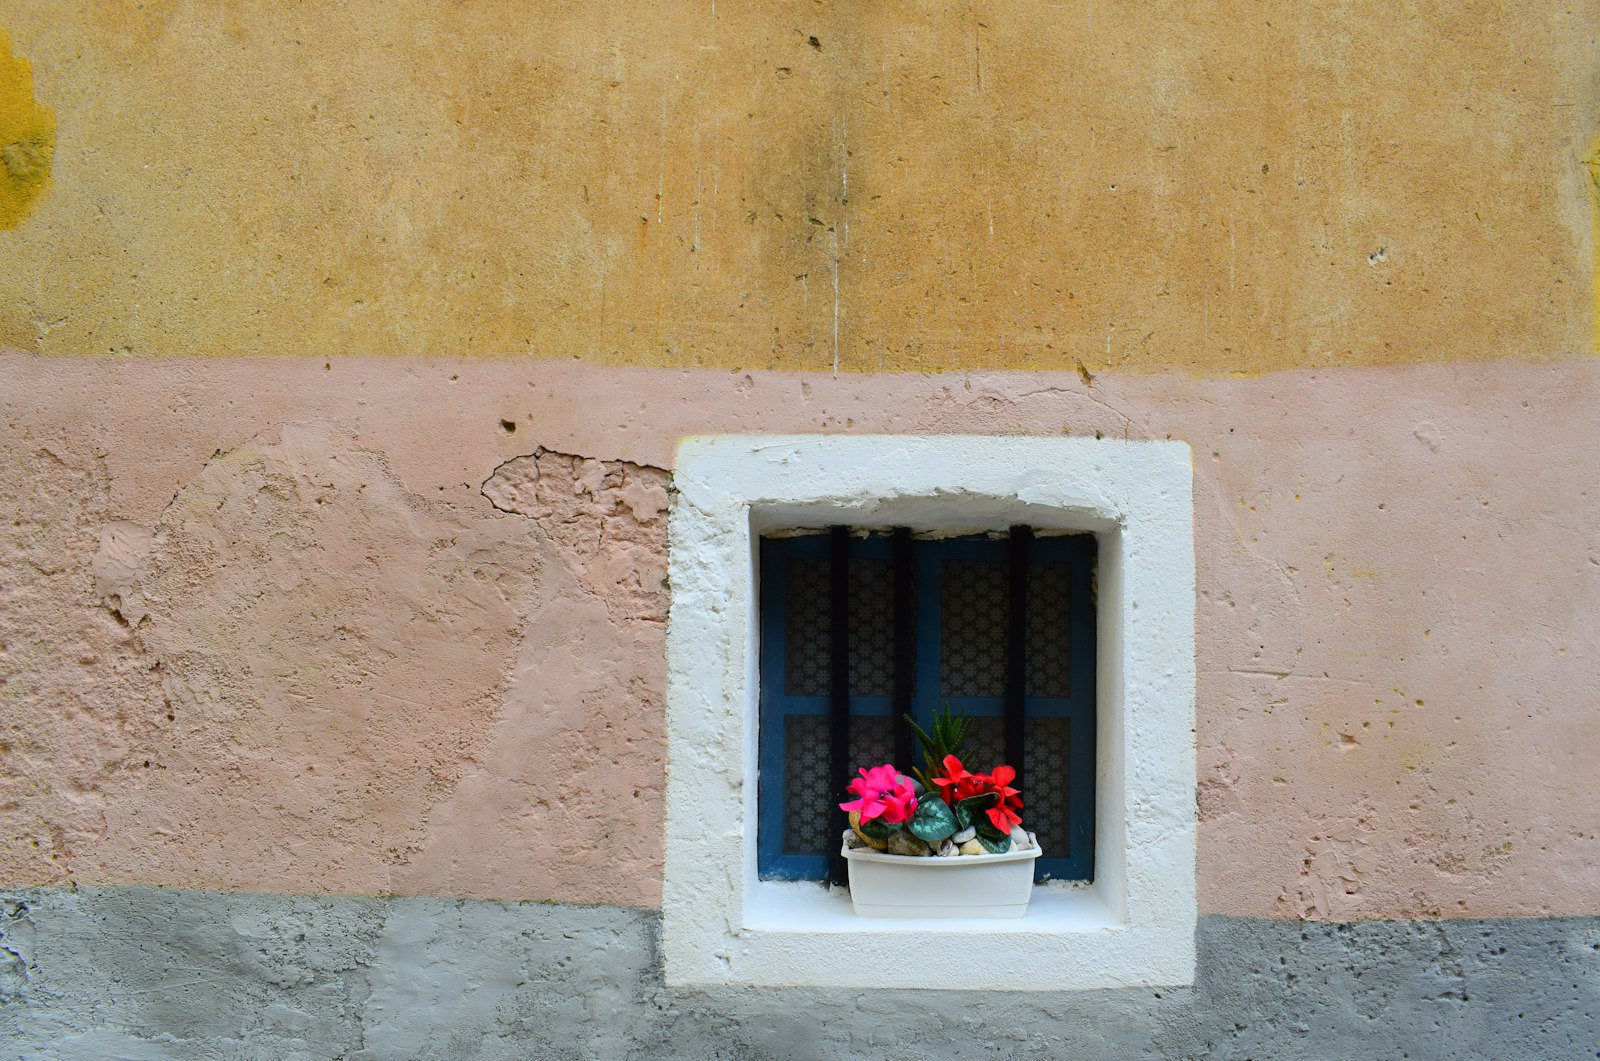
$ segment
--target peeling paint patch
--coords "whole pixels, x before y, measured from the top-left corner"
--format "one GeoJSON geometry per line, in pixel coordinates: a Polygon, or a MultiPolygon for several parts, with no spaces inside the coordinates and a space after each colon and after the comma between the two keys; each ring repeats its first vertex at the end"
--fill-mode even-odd
{"type": "Polygon", "coordinates": [[[605,602],[618,620],[664,621],[667,609],[665,578],[667,475],[663,469],[622,461],[606,461],[543,448],[502,462],[482,485],[480,491],[498,511],[535,518],[559,548],[563,559],[589,591],[605,602]]]}
{"type": "Polygon", "coordinates": [[[1359,896],[1377,865],[1377,858],[1370,842],[1371,828],[1363,821],[1341,822],[1325,833],[1314,836],[1308,841],[1298,880],[1284,890],[1279,899],[1280,911],[1284,916],[1300,919],[1331,919],[1347,918],[1351,912],[1350,901],[1359,896]]]}
{"type": "Polygon", "coordinates": [[[38,103],[34,96],[31,64],[26,59],[13,55],[10,36],[0,29],[0,230],[15,228],[24,220],[37,200],[49,188],[56,141],[56,120],[52,111],[38,103]]]}
{"type": "Polygon", "coordinates": [[[141,565],[152,545],[152,532],[147,528],[129,521],[116,520],[105,525],[101,531],[100,545],[91,567],[96,589],[107,607],[120,616],[122,599],[132,590],[141,565]]]}

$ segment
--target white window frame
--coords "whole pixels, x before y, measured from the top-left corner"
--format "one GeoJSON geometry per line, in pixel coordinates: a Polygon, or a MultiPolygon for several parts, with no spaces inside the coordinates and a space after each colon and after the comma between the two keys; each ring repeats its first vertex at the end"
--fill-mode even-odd
{"type": "Polygon", "coordinates": [[[1049,990],[1189,985],[1195,981],[1194,546],[1191,454],[1185,442],[972,436],[714,436],[684,440],[677,455],[669,523],[670,610],[667,637],[668,782],[662,912],[667,984],[948,988],[952,955],[958,955],[961,981],[984,989],[1049,990]],[[1016,920],[869,919],[854,916],[846,892],[811,883],[764,881],[757,878],[758,544],[765,531],[834,524],[971,532],[1025,523],[1041,530],[1092,532],[1098,537],[1095,881],[1037,886],[1027,916],[1016,920]]]}

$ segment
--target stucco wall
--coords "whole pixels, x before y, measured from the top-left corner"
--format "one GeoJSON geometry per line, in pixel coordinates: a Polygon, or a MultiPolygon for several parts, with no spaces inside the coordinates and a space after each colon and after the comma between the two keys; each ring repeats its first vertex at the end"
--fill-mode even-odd
{"type": "Polygon", "coordinates": [[[23,1055],[74,1061],[232,1058],[480,1061],[567,1058],[603,1061],[824,1061],[876,1057],[933,1061],[955,1058],[1246,1059],[1408,1058],[1423,1061],[1588,1057],[1600,1038],[1600,922],[1567,919],[1319,924],[1207,917],[1198,926],[1199,972],[1194,987],[1065,993],[793,989],[672,990],[661,983],[657,916],[642,910],[421,899],[319,899],[134,889],[8,893],[0,901],[0,1031],[23,1055]]]}
{"type": "Polygon", "coordinates": [[[1149,368],[1178,365],[1211,372],[1564,354],[1590,345],[1588,146],[1600,130],[1592,8],[1538,3],[1063,3],[1041,0],[957,4],[761,2],[439,4],[374,0],[294,5],[258,0],[96,5],[7,0],[0,21],[56,122],[53,183],[0,254],[0,342],[45,353],[228,356],[314,352],[579,357],[595,363],[790,369],[1149,368]]]}
{"type": "Polygon", "coordinates": [[[20,1056],[503,1056],[570,1041],[577,1056],[840,1056],[894,1042],[907,1055],[1027,1056],[1072,1048],[1113,1056],[1569,1056],[1594,1049],[1600,892],[1594,676],[1600,669],[1600,360],[1595,359],[1600,14],[1582,5],[1005,3],[283,4],[257,0],[152,0],[139,6],[0,0],[0,791],[0,1043],[20,1056]],[[1199,983],[1175,994],[998,999],[999,1030],[951,1022],[943,995],[675,994],[661,985],[655,939],[663,863],[665,514],[679,438],[727,432],[1092,435],[1184,439],[1195,453],[1199,983]]]}
{"type": "Polygon", "coordinates": [[[1595,813],[1586,764],[1600,757],[1589,712],[1600,655],[1600,561],[1594,542],[1600,362],[1402,367],[1203,381],[1180,375],[1116,376],[1086,384],[1076,374],[843,377],[533,365],[330,360],[113,363],[12,356],[6,360],[4,493],[18,502],[7,536],[6,775],[4,878],[14,883],[92,882],[656,904],[661,860],[664,471],[681,435],[717,431],[1109,433],[1187,439],[1195,457],[1201,905],[1206,912],[1267,917],[1354,918],[1600,914],[1595,813]]]}

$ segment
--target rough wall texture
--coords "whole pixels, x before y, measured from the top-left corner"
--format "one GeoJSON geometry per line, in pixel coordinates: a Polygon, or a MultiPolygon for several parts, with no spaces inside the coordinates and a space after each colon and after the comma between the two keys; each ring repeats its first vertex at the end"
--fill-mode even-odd
{"type": "MultiPolygon", "coordinates": [[[[1582,162],[1600,125],[1592,5],[1354,2],[1344,4],[1014,0],[957,4],[702,1],[440,5],[422,0],[352,0],[336,5],[244,0],[103,5],[6,0],[0,22],[33,69],[32,93],[58,117],[53,182],[0,253],[0,343],[64,354],[526,354],[609,363],[819,369],[1187,367],[1219,371],[1568,354],[1590,344],[1589,185],[1582,162]]],[[[0,77],[6,108],[31,106],[30,86],[0,77]]]]}
{"type": "MultiPolygon", "coordinates": [[[[663,616],[663,472],[546,456],[540,501],[467,512],[401,484],[378,453],[326,422],[278,426],[204,460],[147,524],[109,517],[105,455],[74,430],[6,450],[6,494],[19,502],[7,531],[4,642],[0,665],[7,733],[0,765],[9,828],[0,873],[9,880],[165,880],[176,866],[193,884],[270,890],[384,892],[648,899],[659,860],[659,670],[633,642],[658,640],[663,616]],[[552,856],[580,835],[627,856],[634,873],[615,887],[592,861],[552,856]],[[485,851],[485,829],[501,841],[485,851]]],[[[14,437],[33,434],[11,418],[14,437]]]]}
{"type": "Polygon", "coordinates": [[[1600,914],[1593,675],[1600,671],[1600,360],[1593,359],[1600,208],[1600,16],[1591,4],[1009,2],[1005,3],[513,3],[0,0],[0,826],[0,884],[37,887],[5,921],[0,1030],[25,1055],[52,1041],[59,1056],[499,1056],[575,1049],[584,1056],[842,1056],[894,1046],[1013,1057],[1075,1048],[1109,1056],[1399,1056],[1586,1056],[1595,1044],[1591,923],[1472,919],[1600,914]],[[687,433],[770,432],[1032,433],[1184,438],[1195,451],[1202,985],[1178,996],[999,1001],[1002,1044],[931,1009],[909,1030],[863,998],[672,996],[658,986],[650,908],[660,903],[665,503],[676,442],[687,433]],[[268,899],[139,891],[145,885],[419,899],[268,899]],[[617,904],[592,912],[451,902],[463,898],[617,904]],[[1300,927],[1387,917],[1440,924],[1300,927]]]}
{"type": "Polygon", "coordinates": [[[345,1059],[352,1061],[421,1057],[450,1061],[533,1058],[728,1061],[881,1057],[905,1058],[1306,1059],[1365,1057],[1445,1061],[1592,1057],[1600,1037],[1600,920],[1578,919],[1312,925],[1210,916],[1198,924],[1199,978],[1193,988],[1049,994],[985,993],[975,1008],[971,992],[735,990],[681,991],[662,986],[655,914],[637,910],[430,900],[314,899],[132,889],[8,893],[0,901],[0,1036],[10,1057],[80,1061],[206,1058],[345,1059]]]}
{"type": "Polygon", "coordinates": [[[5,496],[21,499],[5,553],[5,879],[17,884],[125,882],[306,892],[376,892],[653,905],[658,902],[663,761],[662,501],[676,439],[702,431],[1057,432],[1187,438],[1196,453],[1200,905],[1211,913],[1299,919],[1600,914],[1597,824],[1589,777],[1600,748],[1588,712],[1600,659],[1599,361],[1392,368],[1247,380],[999,374],[872,378],[365,361],[94,362],[15,355],[4,359],[5,496]]]}

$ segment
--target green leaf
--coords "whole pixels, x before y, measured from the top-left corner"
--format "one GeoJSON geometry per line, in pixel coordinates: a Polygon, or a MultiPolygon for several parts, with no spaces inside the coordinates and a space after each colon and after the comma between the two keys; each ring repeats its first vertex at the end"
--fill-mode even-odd
{"type": "Polygon", "coordinates": [[[973,719],[969,716],[962,716],[954,728],[952,737],[949,742],[949,754],[957,755],[958,759],[964,749],[973,725],[973,719]]]}
{"type": "MultiPolygon", "coordinates": [[[[939,746],[936,736],[927,732],[919,726],[909,714],[904,714],[904,719],[914,732],[922,748],[926,767],[930,774],[936,770],[938,763],[942,761],[942,757],[938,750],[939,746]]],[[[935,735],[939,731],[935,723],[935,735]]]]}
{"type": "Polygon", "coordinates": [[[921,800],[907,827],[910,833],[920,839],[931,844],[936,844],[958,831],[955,815],[946,803],[936,798],[926,798],[921,800]]]}
{"type": "Polygon", "coordinates": [[[973,824],[980,837],[987,836],[995,840],[1009,836],[1009,832],[997,829],[992,823],[988,815],[980,812],[973,817],[973,824]]]}
{"type": "Polygon", "coordinates": [[[1011,847],[1011,837],[1007,835],[999,839],[994,839],[989,836],[980,828],[976,837],[978,843],[991,853],[999,854],[1008,852],[1011,847]]]}
{"type": "Polygon", "coordinates": [[[881,817],[867,822],[862,822],[859,827],[861,832],[866,836],[875,840],[886,841],[890,834],[900,830],[901,826],[899,823],[887,823],[881,817]]]}
{"type": "Polygon", "coordinates": [[[924,754],[926,773],[931,776],[939,772],[946,756],[953,755],[960,757],[973,725],[973,719],[969,716],[955,714],[947,703],[941,712],[935,712],[931,720],[930,731],[920,727],[910,715],[903,716],[917,737],[924,754]]]}
{"type": "Polygon", "coordinates": [[[986,820],[982,814],[998,800],[998,793],[990,792],[959,801],[953,808],[955,817],[960,830],[975,825],[978,820],[986,820]]]}

